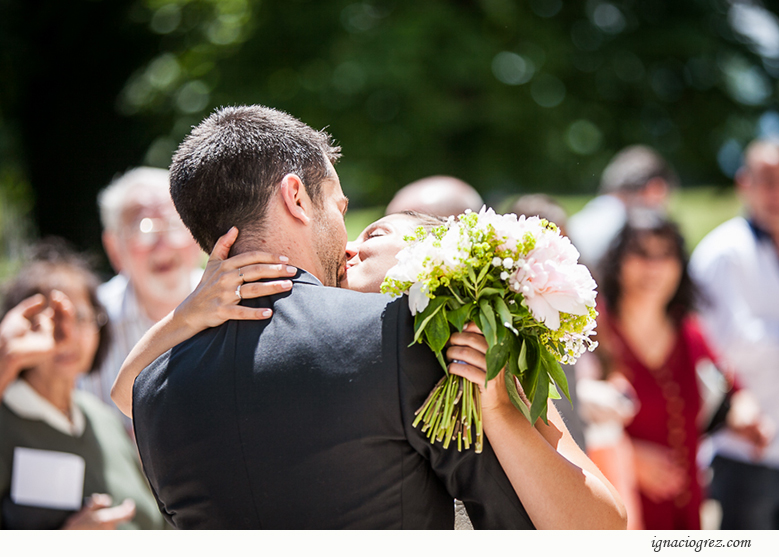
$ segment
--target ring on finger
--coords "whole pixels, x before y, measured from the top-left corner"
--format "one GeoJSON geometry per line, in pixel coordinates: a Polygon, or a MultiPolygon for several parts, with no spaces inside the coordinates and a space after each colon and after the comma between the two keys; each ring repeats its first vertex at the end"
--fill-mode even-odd
{"type": "Polygon", "coordinates": [[[240,281],[244,282],[244,278],[243,280],[244,275],[242,271],[242,268],[238,268],[238,277],[242,280],[240,281]]]}
{"type": "Polygon", "coordinates": [[[243,284],[243,283],[238,285],[235,291],[235,293],[238,297],[239,300],[242,300],[241,288],[243,284]]]}

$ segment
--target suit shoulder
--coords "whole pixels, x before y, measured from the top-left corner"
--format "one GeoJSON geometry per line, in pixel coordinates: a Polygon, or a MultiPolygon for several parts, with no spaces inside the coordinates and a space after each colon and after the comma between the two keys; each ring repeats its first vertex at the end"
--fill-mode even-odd
{"type": "MultiPolygon", "coordinates": [[[[296,284],[293,289],[293,294],[289,298],[292,303],[311,312],[311,318],[315,321],[325,322],[335,319],[344,326],[348,328],[350,324],[357,326],[364,326],[368,323],[383,321],[388,315],[395,314],[402,299],[389,296],[385,294],[356,292],[345,289],[301,284],[296,284]]],[[[287,310],[287,304],[277,304],[279,311],[287,310]]]]}

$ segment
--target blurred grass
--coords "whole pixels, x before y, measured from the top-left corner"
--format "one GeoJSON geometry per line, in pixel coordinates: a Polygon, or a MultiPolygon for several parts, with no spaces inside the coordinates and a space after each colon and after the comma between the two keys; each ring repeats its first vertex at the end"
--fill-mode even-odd
{"type": "Polygon", "coordinates": [[[700,188],[680,190],[672,197],[669,210],[672,216],[679,224],[688,245],[688,249],[692,250],[705,235],[720,224],[740,214],[742,210],[742,204],[735,193],[734,188],[700,187],[700,188]]]}
{"type": "MultiPolygon", "coordinates": [[[[679,189],[671,197],[669,211],[672,217],[678,222],[687,243],[690,252],[706,234],[720,224],[740,213],[741,205],[732,187],[724,188],[713,186],[679,189]]],[[[383,216],[384,206],[350,210],[345,218],[349,239],[354,240],[367,225],[383,216]]],[[[593,197],[578,195],[567,196],[555,195],[553,197],[566,211],[569,216],[580,210],[593,197]]]]}

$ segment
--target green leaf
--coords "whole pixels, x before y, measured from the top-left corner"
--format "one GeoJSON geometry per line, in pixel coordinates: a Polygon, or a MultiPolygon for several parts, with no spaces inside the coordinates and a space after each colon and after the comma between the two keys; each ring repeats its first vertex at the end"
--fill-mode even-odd
{"type": "Polygon", "coordinates": [[[520,370],[518,361],[524,340],[513,336],[510,339],[510,353],[506,373],[518,377],[519,377],[521,372],[520,370]]]}
{"type": "Polygon", "coordinates": [[[484,278],[489,271],[491,267],[492,266],[488,264],[483,267],[480,272],[477,279],[477,283],[480,283],[484,278]]]}
{"type": "Polygon", "coordinates": [[[491,306],[487,300],[482,299],[479,304],[482,324],[481,330],[487,340],[489,347],[497,343],[496,321],[494,312],[491,306]]]}
{"type": "Polygon", "coordinates": [[[550,398],[554,400],[558,400],[562,398],[555,385],[552,381],[549,384],[549,394],[548,398],[550,398]]]}
{"type": "Polygon", "coordinates": [[[486,353],[487,373],[486,377],[487,381],[494,379],[501,371],[508,361],[511,349],[510,343],[505,341],[489,347],[486,353]]]}
{"type": "Polygon", "coordinates": [[[513,327],[513,317],[508,307],[503,299],[497,296],[494,300],[494,307],[498,316],[499,316],[501,322],[504,326],[513,327]]]}
{"type": "Polygon", "coordinates": [[[546,412],[548,400],[550,379],[547,374],[544,373],[539,376],[530,411],[531,423],[534,424],[539,417],[543,417],[544,422],[547,423],[546,412]]]}
{"type": "Polygon", "coordinates": [[[444,371],[447,376],[449,375],[448,368],[447,364],[442,354],[442,352],[438,351],[439,352],[435,352],[436,357],[438,361],[444,370],[444,371]]]}
{"type": "Polygon", "coordinates": [[[502,296],[504,293],[503,289],[491,287],[487,287],[479,291],[479,299],[489,296],[502,296]]]}
{"type": "Polygon", "coordinates": [[[539,347],[537,339],[526,339],[525,345],[526,351],[526,359],[527,369],[521,378],[521,383],[526,396],[532,402],[534,398],[538,381],[541,374],[542,365],[539,347]]]}
{"type": "Polygon", "coordinates": [[[517,389],[514,376],[507,373],[504,376],[504,380],[509,397],[515,407],[530,421],[530,412],[526,404],[521,398],[517,389]]]}
{"type": "Polygon", "coordinates": [[[423,332],[427,325],[436,313],[439,312],[444,305],[451,297],[446,296],[437,296],[436,298],[432,299],[426,308],[415,316],[415,331],[414,342],[418,342],[423,332]]]}
{"type": "Polygon", "coordinates": [[[461,333],[465,324],[467,322],[468,322],[471,311],[475,310],[475,306],[471,301],[455,309],[447,312],[447,317],[450,323],[461,333]]]}
{"type": "Polygon", "coordinates": [[[475,273],[473,267],[469,265],[467,268],[469,277],[472,281],[474,288],[477,284],[477,278],[475,273]]]}
{"type": "Polygon", "coordinates": [[[569,402],[571,401],[567,379],[563,369],[559,363],[553,355],[545,350],[546,354],[545,358],[547,365],[547,370],[549,374],[565,395],[569,402]]]}
{"type": "Polygon", "coordinates": [[[439,309],[432,314],[425,328],[425,337],[428,345],[436,352],[441,352],[449,339],[450,333],[449,324],[446,315],[446,310],[442,304],[439,309]]]}
{"type": "Polygon", "coordinates": [[[523,373],[529,369],[529,366],[527,360],[527,341],[524,339],[522,339],[521,347],[520,348],[517,361],[519,374],[523,373]]]}
{"type": "Polygon", "coordinates": [[[500,323],[496,321],[496,340],[499,345],[508,341],[508,338],[512,336],[509,332],[507,328],[500,323]]]}
{"type": "Polygon", "coordinates": [[[462,305],[468,303],[462,299],[463,297],[459,290],[456,286],[450,284],[449,289],[449,290],[457,301],[458,303],[462,305]]]}

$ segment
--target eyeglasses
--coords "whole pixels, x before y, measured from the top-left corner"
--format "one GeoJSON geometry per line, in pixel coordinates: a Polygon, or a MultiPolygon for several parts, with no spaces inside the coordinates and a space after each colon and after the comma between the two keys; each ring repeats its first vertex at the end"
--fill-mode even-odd
{"type": "Polygon", "coordinates": [[[170,247],[177,248],[184,248],[192,243],[192,236],[180,220],[174,217],[166,218],[159,218],[145,217],[136,221],[125,229],[123,234],[132,247],[139,249],[149,249],[156,245],[163,236],[170,247]]]}
{"type": "Polygon", "coordinates": [[[75,316],[75,320],[76,326],[80,328],[93,327],[99,330],[108,323],[108,318],[106,314],[102,312],[96,314],[82,309],[77,309],[75,316]]]}
{"type": "Polygon", "coordinates": [[[633,250],[628,252],[628,254],[646,261],[666,261],[672,259],[677,259],[677,255],[675,253],[671,252],[649,253],[643,250],[633,250]]]}

